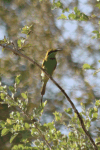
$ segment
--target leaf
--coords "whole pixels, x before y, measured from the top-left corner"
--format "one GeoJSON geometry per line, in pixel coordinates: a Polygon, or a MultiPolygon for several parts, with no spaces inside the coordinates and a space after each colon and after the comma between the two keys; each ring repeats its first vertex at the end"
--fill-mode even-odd
{"type": "Polygon", "coordinates": [[[12,142],[18,134],[19,133],[15,133],[15,134],[11,136],[10,141],[11,144],[12,142]]]}
{"type": "Polygon", "coordinates": [[[94,107],[94,112],[98,112],[98,111],[97,107],[94,107]]]}
{"type": "Polygon", "coordinates": [[[15,79],[16,84],[19,84],[20,82],[20,75],[17,75],[17,77],[15,79]]]}
{"type": "Polygon", "coordinates": [[[93,113],[92,121],[95,121],[97,118],[98,117],[98,113],[93,113]]]}
{"type": "Polygon", "coordinates": [[[61,16],[57,18],[58,20],[61,19],[67,19],[67,17],[63,14],[61,14],[61,16]]]}
{"type": "MultiPolygon", "coordinates": [[[[47,99],[45,102],[42,102],[42,108],[43,108],[45,107],[47,103],[47,99]]],[[[41,113],[43,113],[43,109],[41,110],[41,106],[40,109],[41,113]]]]}
{"type": "Polygon", "coordinates": [[[52,113],[55,115],[55,119],[56,121],[60,121],[62,116],[62,114],[58,112],[55,111],[55,113],[52,113]]]}
{"type": "Polygon", "coordinates": [[[28,123],[25,123],[25,128],[27,129],[31,128],[30,127],[28,123]]]}
{"type": "Polygon", "coordinates": [[[5,121],[1,120],[0,121],[0,127],[4,128],[5,126],[5,121]]]}
{"type": "Polygon", "coordinates": [[[53,7],[60,8],[62,9],[63,8],[63,4],[59,1],[58,2],[54,3],[56,2],[53,3],[53,7]]]}
{"type": "Polygon", "coordinates": [[[10,86],[9,85],[9,90],[12,92],[14,92],[14,87],[10,86]]]}
{"type": "Polygon", "coordinates": [[[74,7],[75,14],[76,13],[80,11],[76,8],[78,7],[74,7]]]}
{"type": "Polygon", "coordinates": [[[92,107],[89,112],[89,116],[91,119],[94,112],[94,109],[92,107]]]}
{"type": "Polygon", "coordinates": [[[21,93],[21,96],[25,99],[27,99],[27,95],[25,93],[21,93]]]}
{"type": "Polygon", "coordinates": [[[2,100],[4,100],[4,99],[6,95],[3,93],[0,94],[2,100]]]}
{"type": "Polygon", "coordinates": [[[72,13],[73,14],[69,14],[68,18],[69,16],[69,19],[73,19],[72,20],[76,18],[76,15],[72,13]]]}
{"type": "Polygon", "coordinates": [[[100,3],[99,3],[94,6],[98,7],[100,10],[100,3]]]}
{"type": "Polygon", "coordinates": [[[100,100],[96,100],[95,105],[96,106],[100,106],[100,100]]]}
{"type": "Polygon", "coordinates": [[[65,112],[69,114],[72,114],[72,108],[67,108],[69,109],[65,109],[65,112]]]}
{"type": "Polygon", "coordinates": [[[90,69],[91,68],[89,64],[84,64],[83,67],[83,69],[90,69]]]}
{"type": "Polygon", "coordinates": [[[87,126],[88,130],[91,125],[90,121],[89,120],[86,124],[86,128],[87,126]]]}
{"type": "Polygon", "coordinates": [[[18,39],[17,43],[19,48],[21,48],[22,44],[21,43],[21,39],[18,39]]]}
{"type": "Polygon", "coordinates": [[[95,30],[91,32],[94,33],[98,34],[100,32],[98,30],[95,30]]]}
{"type": "Polygon", "coordinates": [[[12,123],[11,119],[8,119],[7,117],[7,123],[11,125],[12,123]]]}
{"type": "Polygon", "coordinates": [[[1,131],[1,136],[2,136],[6,135],[9,131],[9,129],[5,128],[1,131]]]}
{"type": "Polygon", "coordinates": [[[16,114],[18,117],[19,118],[20,117],[20,113],[18,112],[16,112],[16,114]]]}
{"type": "Polygon", "coordinates": [[[62,10],[63,14],[65,12],[69,12],[69,8],[66,8],[62,10]]]}
{"type": "Polygon", "coordinates": [[[89,19],[90,18],[86,15],[82,13],[81,20],[84,21],[88,21],[89,19]]]}
{"type": "Polygon", "coordinates": [[[31,26],[24,26],[22,29],[21,33],[23,33],[28,35],[31,31],[33,27],[33,25],[29,25],[31,26]]]}

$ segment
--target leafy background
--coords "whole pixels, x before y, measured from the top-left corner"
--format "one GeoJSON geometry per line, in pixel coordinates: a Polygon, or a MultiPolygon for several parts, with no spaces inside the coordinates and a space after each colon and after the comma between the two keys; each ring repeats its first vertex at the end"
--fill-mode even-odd
{"type": "MultiPolygon", "coordinates": [[[[99,84],[100,73],[98,73],[93,76],[93,72],[100,67],[99,56],[100,51],[99,46],[99,37],[100,39],[99,30],[100,23],[99,20],[99,11],[100,6],[99,2],[93,0],[89,1],[89,0],[63,1],[38,1],[30,0],[26,1],[17,0],[4,0],[0,2],[0,33],[1,31],[0,39],[3,39],[5,35],[9,40],[12,40],[17,47],[23,49],[23,53],[35,60],[41,65],[46,53],[49,48],[63,48],[63,52],[57,55],[57,60],[58,64],[53,76],[56,81],[63,87],[77,107],[80,112],[82,110],[80,106],[81,102],[85,105],[86,109],[90,108],[92,103],[94,103],[96,99],[100,99],[100,92],[99,94],[100,84],[99,84]]],[[[7,85],[9,95],[11,95],[11,90],[10,92],[9,86],[13,86],[15,82],[15,77],[20,74],[20,83],[17,88],[15,99],[20,98],[22,93],[27,91],[29,100],[27,108],[27,113],[31,114],[34,108],[38,108],[40,104],[41,94],[40,96],[41,84],[41,72],[39,68],[25,59],[18,56],[6,50],[0,50],[0,76],[2,85],[7,85]]],[[[44,97],[44,101],[47,100],[41,120],[42,124],[50,122],[54,119],[54,112],[57,111],[62,114],[62,119],[68,124],[70,117],[65,113],[64,109],[71,107],[63,95],[57,87],[50,81],[49,81],[47,85],[46,93],[44,97]]],[[[12,107],[8,108],[7,104],[5,104],[1,107],[0,114],[0,120],[6,120],[10,112],[16,108],[12,107]]],[[[0,138],[0,144],[1,150],[5,143],[5,148],[10,149],[10,143],[9,145],[10,132],[9,135],[0,138]]],[[[56,128],[62,132],[60,133],[68,134],[68,131],[65,126],[58,123],[56,124],[56,128]]],[[[100,123],[99,120],[91,125],[90,131],[92,131],[92,136],[96,138],[97,133],[93,133],[95,124],[98,127],[100,123]]]]}

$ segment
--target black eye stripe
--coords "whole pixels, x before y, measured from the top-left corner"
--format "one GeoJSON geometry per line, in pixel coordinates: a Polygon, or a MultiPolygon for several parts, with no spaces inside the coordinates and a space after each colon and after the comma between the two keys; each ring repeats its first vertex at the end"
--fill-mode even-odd
{"type": "Polygon", "coordinates": [[[47,54],[52,54],[50,53],[55,52],[59,50],[54,50],[52,51],[51,51],[47,54]]]}

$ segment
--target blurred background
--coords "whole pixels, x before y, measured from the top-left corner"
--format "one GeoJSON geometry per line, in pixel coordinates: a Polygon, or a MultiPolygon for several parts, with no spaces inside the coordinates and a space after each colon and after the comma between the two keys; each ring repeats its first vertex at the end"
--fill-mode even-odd
{"type": "MultiPolygon", "coordinates": [[[[63,48],[62,53],[57,53],[57,67],[53,75],[54,78],[61,86],[66,92],[74,103],[80,113],[81,111],[80,103],[83,102],[87,108],[91,106],[91,102],[93,103],[95,100],[100,98],[100,84],[98,84],[100,79],[100,72],[96,76],[92,76],[95,70],[83,70],[83,64],[87,63],[95,68],[99,68],[100,64],[98,61],[100,58],[99,39],[92,39],[93,34],[92,31],[94,30],[98,30],[99,26],[98,22],[100,17],[100,9],[94,6],[98,3],[93,0],[75,0],[74,2],[71,0],[66,0],[68,1],[60,0],[65,8],[68,7],[70,11],[63,14],[67,16],[73,11],[74,7],[78,7],[79,10],[84,13],[88,16],[90,16],[89,21],[85,21],[65,20],[56,19],[62,14],[62,9],[52,9],[52,1],[44,1],[40,2],[35,0],[23,0],[25,1],[17,0],[0,0],[0,40],[2,40],[5,36],[11,40],[16,44],[18,39],[22,37],[26,39],[26,35],[21,33],[21,29],[26,25],[28,26],[32,25],[32,31],[29,36],[26,40],[26,43],[31,44],[28,48],[24,49],[23,53],[30,57],[41,65],[46,53],[48,49],[53,48],[63,48]]],[[[2,85],[13,86],[15,81],[15,77],[20,74],[21,83],[18,87],[16,97],[19,97],[21,92],[27,91],[29,96],[28,113],[31,113],[34,108],[39,106],[40,104],[41,97],[40,93],[41,89],[41,71],[38,67],[27,60],[21,57],[19,57],[8,51],[7,50],[2,52],[2,48],[0,48],[0,78],[2,85]]],[[[46,93],[43,100],[47,100],[47,104],[44,111],[41,121],[43,123],[52,121],[54,117],[53,114],[56,110],[63,114],[63,118],[67,123],[69,118],[64,112],[64,108],[71,107],[69,103],[59,89],[49,80],[46,89],[46,93]]],[[[9,136],[8,135],[0,138],[0,145],[1,149],[10,149],[9,136]]],[[[11,109],[4,105],[3,109],[0,110],[0,120],[6,120],[8,116],[11,109]]],[[[61,125],[57,125],[57,127],[62,133],[67,134],[67,131],[65,127],[61,125]]]]}

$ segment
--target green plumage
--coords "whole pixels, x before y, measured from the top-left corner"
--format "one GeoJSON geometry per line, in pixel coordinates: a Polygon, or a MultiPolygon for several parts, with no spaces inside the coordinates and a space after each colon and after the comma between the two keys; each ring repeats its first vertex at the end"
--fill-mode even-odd
{"type": "MultiPolygon", "coordinates": [[[[55,56],[58,50],[56,49],[52,49],[48,50],[48,52],[46,54],[45,59],[44,59],[42,64],[42,68],[45,69],[46,72],[51,76],[52,76],[53,72],[55,69],[57,64],[56,57],[55,56]]],[[[45,93],[46,85],[49,79],[43,71],[42,71],[41,75],[42,77],[42,81],[43,83],[41,91],[41,95],[44,95],[45,93]]]]}

